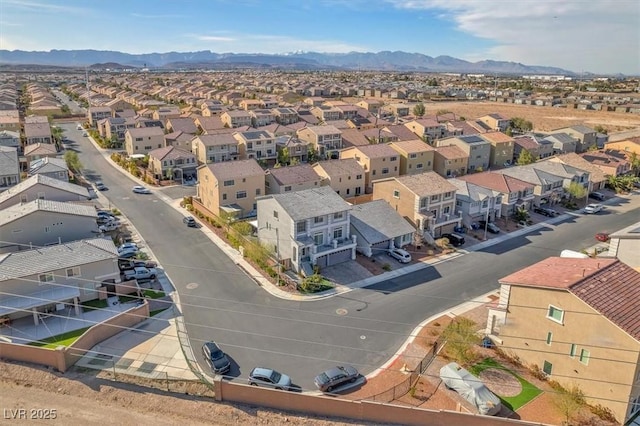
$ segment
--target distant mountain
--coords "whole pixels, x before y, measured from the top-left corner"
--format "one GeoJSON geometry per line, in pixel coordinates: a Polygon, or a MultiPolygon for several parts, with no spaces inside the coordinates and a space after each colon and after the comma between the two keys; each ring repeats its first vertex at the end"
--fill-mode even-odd
{"type": "Polygon", "coordinates": [[[88,66],[89,69],[98,70],[120,70],[129,68],[133,68],[132,66],[128,66],[113,62],[109,62],[107,63],[98,63],[88,66]]]}
{"type": "Polygon", "coordinates": [[[135,67],[181,69],[188,68],[209,68],[214,69],[237,68],[264,68],[312,70],[340,69],[345,70],[411,71],[432,72],[485,73],[512,74],[575,74],[570,71],[555,67],[528,65],[513,62],[486,60],[475,63],[448,56],[432,57],[417,53],[383,51],[375,53],[351,52],[342,54],[332,53],[300,52],[279,55],[267,54],[240,54],[230,53],[220,54],[209,51],[132,54],[115,51],[81,50],[54,50],[47,52],[42,51],[0,50],[0,64],[26,64],[75,67],[110,64],[121,65],[107,68],[120,68],[135,67]]]}

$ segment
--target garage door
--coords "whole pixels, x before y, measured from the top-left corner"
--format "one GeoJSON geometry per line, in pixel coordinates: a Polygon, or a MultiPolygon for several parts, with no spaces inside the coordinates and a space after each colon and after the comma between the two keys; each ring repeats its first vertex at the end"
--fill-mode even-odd
{"type": "Polygon", "coordinates": [[[372,249],[372,255],[374,256],[385,252],[390,246],[390,242],[391,241],[388,240],[374,244],[371,245],[372,249]]]}
{"type": "Polygon", "coordinates": [[[331,266],[334,265],[351,260],[351,249],[346,249],[344,250],[330,254],[326,257],[328,257],[327,266],[331,266]]]}
{"type": "Polygon", "coordinates": [[[326,256],[322,256],[316,259],[316,265],[321,268],[328,266],[327,265],[327,256],[325,255],[326,256]]]}

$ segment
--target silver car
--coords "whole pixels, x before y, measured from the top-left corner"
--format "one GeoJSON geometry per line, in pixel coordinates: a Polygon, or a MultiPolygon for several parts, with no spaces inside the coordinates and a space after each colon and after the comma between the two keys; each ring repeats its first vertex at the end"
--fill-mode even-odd
{"type": "Polygon", "coordinates": [[[268,368],[255,367],[250,373],[248,383],[253,386],[264,386],[279,390],[292,390],[292,382],[290,377],[268,368]]]}

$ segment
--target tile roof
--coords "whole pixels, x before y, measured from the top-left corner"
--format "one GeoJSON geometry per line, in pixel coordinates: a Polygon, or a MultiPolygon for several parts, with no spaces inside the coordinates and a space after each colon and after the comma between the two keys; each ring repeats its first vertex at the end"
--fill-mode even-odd
{"type": "Polygon", "coordinates": [[[392,133],[397,136],[399,140],[416,140],[417,135],[403,125],[393,125],[383,128],[392,133]]]}
{"type": "Polygon", "coordinates": [[[40,174],[33,175],[35,176],[30,177],[5,191],[0,194],[0,204],[22,192],[38,184],[40,184],[72,193],[89,198],[88,190],[84,187],[40,174]]]}
{"type": "Polygon", "coordinates": [[[435,151],[443,157],[447,159],[452,159],[467,158],[470,156],[459,147],[455,145],[450,145],[446,146],[435,147],[435,151]]]}
{"type": "Polygon", "coordinates": [[[13,147],[6,147],[0,145],[0,175],[12,174],[19,171],[19,158],[17,152],[17,148],[13,147]]]}
{"type": "Polygon", "coordinates": [[[321,177],[316,172],[314,168],[309,164],[299,164],[299,165],[275,168],[267,170],[267,173],[273,176],[276,181],[281,185],[285,185],[309,182],[320,181],[321,177]]]}
{"type": "Polygon", "coordinates": [[[520,180],[511,176],[493,172],[483,172],[479,173],[470,174],[457,177],[458,179],[473,183],[477,185],[498,191],[507,194],[514,192],[522,191],[528,188],[533,188],[533,184],[520,180]]]}
{"type": "Polygon", "coordinates": [[[492,132],[488,132],[480,134],[480,138],[481,137],[491,142],[498,143],[513,142],[513,138],[509,136],[504,133],[496,131],[490,131],[492,132]]]}
{"type": "Polygon", "coordinates": [[[126,130],[126,132],[129,132],[132,138],[138,137],[151,136],[165,136],[162,128],[153,126],[155,127],[145,127],[131,128],[126,130]]]}
{"type": "Polygon", "coordinates": [[[259,175],[264,176],[264,171],[255,159],[249,159],[245,160],[229,161],[225,162],[211,163],[204,166],[209,168],[211,172],[219,181],[247,177],[251,177],[259,175]]]}
{"type": "Polygon", "coordinates": [[[31,175],[37,173],[45,173],[53,171],[58,171],[63,170],[68,171],[69,169],[67,164],[65,160],[60,158],[44,157],[36,160],[32,160],[29,164],[29,168],[28,173],[31,175]]]}
{"type": "Polygon", "coordinates": [[[423,173],[411,175],[406,175],[394,178],[417,195],[421,197],[430,195],[441,194],[448,192],[453,192],[457,190],[457,187],[435,172],[430,171],[423,173]]]}
{"type": "Polygon", "coordinates": [[[369,244],[375,244],[400,236],[413,233],[416,230],[384,200],[375,200],[370,202],[354,205],[351,207],[351,226],[355,228],[369,244]]]}
{"type": "Polygon", "coordinates": [[[397,148],[399,151],[409,153],[416,153],[423,152],[434,151],[434,148],[421,140],[417,139],[412,140],[391,142],[389,145],[393,148],[397,148]]]}
{"type": "Polygon", "coordinates": [[[349,175],[360,174],[364,174],[364,168],[354,159],[338,159],[332,160],[322,161],[315,164],[314,167],[320,167],[325,173],[331,177],[335,177],[349,175]]]}
{"type": "Polygon", "coordinates": [[[196,137],[194,140],[199,140],[205,146],[230,145],[238,145],[239,141],[230,133],[225,133],[221,134],[204,134],[196,137]]]}
{"type": "Polygon", "coordinates": [[[298,191],[282,194],[275,194],[263,198],[273,198],[278,202],[294,221],[297,221],[311,218],[350,210],[351,205],[345,201],[329,186],[322,187],[298,191]]]}
{"type": "Polygon", "coordinates": [[[359,151],[363,154],[369,158],[379,158],[396,156],[399,154],[392,148],[388,144],[381,143],[383,144],[372,144],[360,146],[352,148],[359,151]]]}
{"type": "Polygon", "coordinates": [[[37,199],[26,203],[13,205],[2,210],[2,215],[0,215],[0,226],[14,221],[37,211],[41,211],[91,217],[97,218],[96,210],[93,206],[41,199],[37,199]]]}
{"type": "Polygon", "coordinates": [[[42,155],[53,154],[57,154],[57,150],[54,144],[46,143],[38,143],[34,144],[28,145],[24,148],[24,156],[42,155]]]}

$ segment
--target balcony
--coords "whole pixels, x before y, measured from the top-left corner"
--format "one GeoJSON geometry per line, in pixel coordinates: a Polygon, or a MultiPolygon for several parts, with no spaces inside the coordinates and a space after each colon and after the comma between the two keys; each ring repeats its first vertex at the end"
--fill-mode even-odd
{"type": "Polygon", "coordinates": [[[312,246],[312,257],[316,258],[329,252],[341,251],[341,250],[349,248],[354,248],[356,245],[355,238],[355,234],[351,239],[344,238],[333,240],[333,244],[317,245],[312,246]]]}

